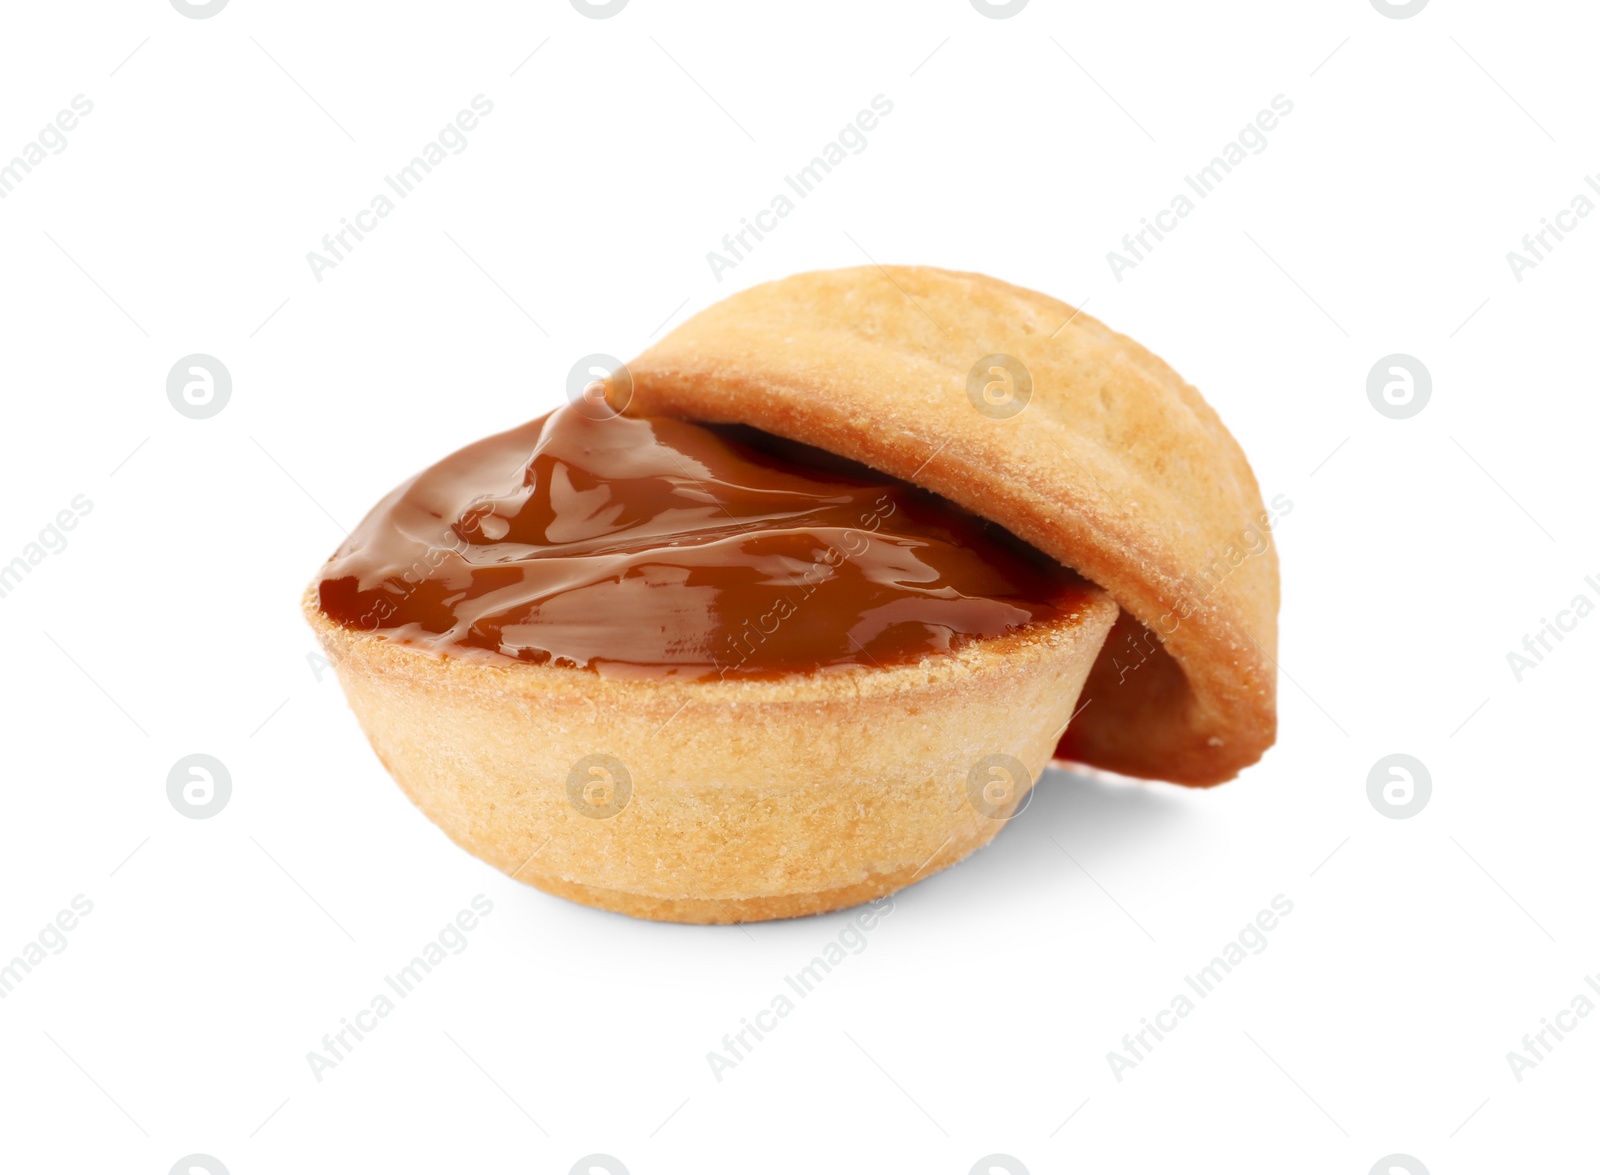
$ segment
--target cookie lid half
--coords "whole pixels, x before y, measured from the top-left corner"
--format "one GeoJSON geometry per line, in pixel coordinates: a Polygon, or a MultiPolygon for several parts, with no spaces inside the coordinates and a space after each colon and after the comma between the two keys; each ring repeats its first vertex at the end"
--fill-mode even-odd
{"type": "Polygon", "coordinates": [[[1105,588],[1123,608],[1057,750],[1060,758],[1131,775],[1202,786],[1222,782],[1257,760],[1275,738],[1278,571],[1268,512],[1241,448],[1195,389],[1145,348],[1056,299],[979,275],[930,268],[873,266],[796,275],[735,294],[696,315],[629,364],[628,414],[672,415],[710,423],[740,423],[840,454],[931,490],[999,524],[1105,588]]]}

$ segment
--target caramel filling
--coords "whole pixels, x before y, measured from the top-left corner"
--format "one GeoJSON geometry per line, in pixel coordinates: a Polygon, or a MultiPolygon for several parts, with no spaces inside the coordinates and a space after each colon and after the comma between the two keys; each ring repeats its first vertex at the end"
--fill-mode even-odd
{"type": "Polygon", "coordinates": [[[829,454],[746,429],[711,427],[668,419],[593,415],[570,407],[468,446],[402,484],[377,505],[329,561],[319,586],[321,610],[346,628],[375,632],[438,654],[502,658],[592,670],[606,677],[704,679],[765,678],[837,667],[903,664],[1069,615],[1086,599],[1086,581],[1001,530],[924,491],[829,454]]]}

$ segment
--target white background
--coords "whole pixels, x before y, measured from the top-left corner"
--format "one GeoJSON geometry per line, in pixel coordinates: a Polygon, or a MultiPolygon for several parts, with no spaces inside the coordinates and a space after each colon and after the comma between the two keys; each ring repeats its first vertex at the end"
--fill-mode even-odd
{"type": "Polygon", "coordinates": [[[187,19],[164,0],[8,5],[0,35],[0,160],[19,150],[81,93],[95,108],[0,204],[1,563],[82,494],[93,509],[0,605],[8,649],[0,958],[10,958],[79,893],[94,909],[0,1004],[0,1169],[161,1173],[198,1151],[233,1171],[565,1171],[595,1151],[649,1172],[967,1170],[996,1151],[1031,1170],[1365,1173],[1399,1151],[1442,1173],[1589,1168],[1600,1059],[1600,1017],[1590,1017],[1517,1082],[1505,1057],[1600,972],[1593,866],[1596,617],[1587,619],[1518,683],[1506,655],[1600,576],[1593,520],[1597,216],[1516,281],[1505,256],[1596,173],[1592,5],[1436,1],[1412,19],[1386,19],[1367,2],[1122,5],[1034,1],[1012,19],[986,19],[966,0],[771,5],[635,1],[613,19],[587,19],[564,0],[443,5],[234,0],[215,18],[187,19]],[[558,403],[569,366],[591,351],[627,357],[696,310],[757,280],[871,260],[981,270],[1067,299],[1152,347],[1201,388],[1249,452],[1267,498],[1285,494],[1280,744],[1236,782],[1208,792],[1049,773],[1030,809],[978,856],[907,891],[849,960],[719,1084],[705,1057],[845,927],[846,915],[728,929],[645,924],[571,905],[510,881],[455,848],[409,805],[370,752],[296,610],[300,591],[349,526],[404,475],[558,403]],[[495,908],[456,955],[319,1084],[305,1056],[480,892],[495,908]],[[704,256],[880,93],[893,115],[721,283],[704,256]],[[1268,942],[1119,1082],[1106,1057],[1279,893],[1295,904],[1268,942]],[[1115,280],[1105,257],[1280,93],[1294,113],[1138,267],[1115,280]],[[305,257],[480,93],[495,110],[345,261],[316,281],[305,257]],[[1386,419],[1366,399],[1367,371],[1390,352],[1414,354],[1433,374],[1433,399],[1414,419],[1386,419]],[[166,799],[168,768],[196,751],[226,763],[234,793],[216,818],[187,820],[166,799]],[[166,400],[167,370],[194,351],[227,364],[233,398],[213,419],[185,419],[166,400]],[[1367,771],[1395,751],[1428,765],[1433,798],[1414,819],[1387,819],[1367,800],[1367,771]]]}

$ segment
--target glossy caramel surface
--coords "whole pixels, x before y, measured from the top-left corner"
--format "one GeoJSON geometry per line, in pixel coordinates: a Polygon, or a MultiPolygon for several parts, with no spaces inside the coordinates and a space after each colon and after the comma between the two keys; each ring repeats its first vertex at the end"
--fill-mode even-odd
{"type": "Polygon", "coordinates": [[[405,482],[376,506],[328,562],[319,585],[319,606],[333,621],[445,655],[501,657],[592,670],[608,677],[763,678],[840,666],[905,664],[977,639],[1001,636],[1075,611],[1089,589],[1082,579],[993,525],[961,512],[940,498],[834,456],[749,430],[585,412],[580,404],[468,446],[405,482]]]}

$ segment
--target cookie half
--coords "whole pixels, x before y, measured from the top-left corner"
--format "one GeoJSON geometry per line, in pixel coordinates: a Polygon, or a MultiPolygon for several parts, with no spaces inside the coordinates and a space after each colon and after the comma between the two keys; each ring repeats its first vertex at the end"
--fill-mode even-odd
{"type": "Polygon", "coordinates": [[[633,413],[748,425],[833,452],[927,488],[993,521],[1108,590],[1124,613],[1088,678],[1084,709],[1056,749],[1062,758],[1131,775],[1197,785],[1218,784],[1257,760],[1275,738],[1278,570],[1267,511],[1243,451],[1199,393],[1146,348],[1059,300],[982,275],[921,267],[870,267],[802,274],[743,291],[699,313],[629,364],[626,379],[612,382],[613,403],[633,413]]]}

